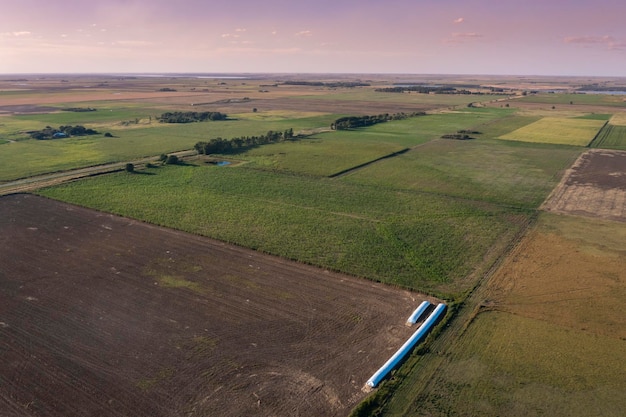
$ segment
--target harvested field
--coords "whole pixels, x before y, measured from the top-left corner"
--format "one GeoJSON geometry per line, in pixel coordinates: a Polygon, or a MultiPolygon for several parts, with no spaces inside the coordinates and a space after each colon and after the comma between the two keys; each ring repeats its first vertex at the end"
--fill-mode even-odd
{"type": "Polygon", "coordinates": [[[413,331],[403,324],[423,296],[287,261],[223,243],[30,195],[17,194],[0,198],[0,408],[4,416],[105,416],[244,415],[343,416],[364,397],[363,383],[413,331]]]}
{"type": "Polygon", "coordinates": [[[585,152],[567,172],[560,183],[542,207],[546,211],[596,217],[619,221],[626,221],[626,152],[593,149],[585,152]]]}

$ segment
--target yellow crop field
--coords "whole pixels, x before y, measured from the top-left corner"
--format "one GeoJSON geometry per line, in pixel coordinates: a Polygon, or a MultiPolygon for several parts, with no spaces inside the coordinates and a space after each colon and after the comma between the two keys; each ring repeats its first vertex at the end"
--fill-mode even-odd
{"type": "Polygon", "coordinates": [[[611,118],[609,122],[611,125],[622,126],[626,126],[626,113],[615,113],[611,118]]]}
{"type": "Polygon", "coordinates": [[[569,145],[580,146],[587,146],[606,122],[602,120],[579,119],[573,118],[543,117],[544,118],[499,137],[499,139],[538,143],[545,143],[569,145]]]}

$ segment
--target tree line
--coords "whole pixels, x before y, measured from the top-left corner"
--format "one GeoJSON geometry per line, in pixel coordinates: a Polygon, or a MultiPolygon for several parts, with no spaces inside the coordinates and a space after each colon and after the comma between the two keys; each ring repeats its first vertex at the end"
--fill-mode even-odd
{"type": "Polygon", "coordinates": [[[286,81],[281,84],[284,85],[307,86],[313,86],[335,88],[343,87],[346,88],[350,88],[364,86],[370,86],[370,84],[361,82],[340,81],[332,82],[310,81],[286,81]]]}
{"type": "Polygon", "coordinates": [[[353,116],[343,117],[335,120],[330,127],[334,130],[343,130],[361,127],[364,127],[393,120],[398,120],[425,115],[425,112],[417,112],[409,113],[399,112],[401,113],[390,114],[386,113],[377,115],[353,116]]]}
{"type": "Polygon", "coordinates": [[[187,123],[209,121],[226,120],[227,116],[226,114],[219,112],[214,112],[209,111],[205,112],[166,112],[156,118],[162,123],[187,123]]]}
{"type": "Polygon", "coordinates": [[[239,152],[256,146],[293,139],[294,137],[293,129],[291,128],[283,132],[269,131],[264,135],[256,136],[245,136],[226,139],[220,137],[211,139],[208,141],[202,141],[195,144],[194,149],[200,154],[208,155],[213,154],[222,154],[239,152]]]}
{"type": "Polygon", "coordinates": [[[376,92],[395,93],[415,92],[425,94],[447,94],[470,95],[482,95],[485,93],[479,92],[473,92],[469,90],[465,89],[459,89],[454,87],[446,86],[437,87],[427,86],[397,86],[393,87],[379,88],[375,89],[376,92]]]}
{"type": "Polygon", "coordinates": [[[30,136],[34,139],[41,140],[46,140],[73,136],[77,136],[94,135],[99,133],[98,131],[79,125],[73,126],[69,125],[67,126],[61,126],[57,129],[47,126],[43,129],[38,131],[33,131],[29,132],[30,136]]]}
{"type": "Polygon", "coordinates": [[[96,108],[88,107],[72,107],[68,108],[65,108],[61,109],[62,111],[75,112],[90,112],[97,111],[97,109],[96,108]]]}

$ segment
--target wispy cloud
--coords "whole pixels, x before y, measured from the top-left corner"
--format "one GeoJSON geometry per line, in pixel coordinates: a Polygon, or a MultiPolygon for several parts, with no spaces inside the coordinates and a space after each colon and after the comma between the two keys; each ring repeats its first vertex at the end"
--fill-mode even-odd
{"type": "Polygon", "coordinates": [[[465,19],[462,17],[460,17],[456,19],[453,22],[453,23],[458,24],[463,23],[465,19]]]}
{"type": "Polygon", "coordinates": [[[598,46],[603,47],[610,50],[622,50],[626,49],[626,41],[618,39],[612,36],[606,35],[604,36],[573,36],[564,38],[564,43],[585,46],[589,47],[594,46],[598,46]]]}
{"type": "Polygon", "coordinates": [[[443,40],[443,43],[450,44],[458,44],[465,43],[478,40],[485,38],[483,35],[475,32],[468,32],[460,33],[456,32],[451,34],[443,40]]]}
{"type": "Polygon", "coordinates": [[[295,36],[300,37],[308,37],[312,36],[312,32],[309,30],[302,30],[304,31],[297,32],[295,35],[295,36]]]}
{"type": "Polygon", "coordinates": [[[6,37],[21,37],[28,36],[32,34],[32,32],[28,31],[16,31],[12,32],[8,32],[0,33],[1,36],[6,37]]]}
{"type": "Polygon", "coordinates": [[[286,55],[297,54],[303,51],[299,48],[259,48],[247,46],[232,46],[234,47],[223,48],[219,48],[215,51],[220,54],[236,54],[245,53],[259,55],[286,55]]]}

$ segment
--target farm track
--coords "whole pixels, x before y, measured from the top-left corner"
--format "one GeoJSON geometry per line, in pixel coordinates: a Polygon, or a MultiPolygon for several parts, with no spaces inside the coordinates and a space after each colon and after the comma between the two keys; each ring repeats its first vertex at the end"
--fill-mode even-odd
{"type": "MultiPolygon", "coordinates": [[[[125,169],[127,162],[113,163],[64,171],[36,176],[0,183],[0,196],[3,195],[26,192],[31,192],[38,189],[63,183],[93,176],[122,171],[125,169]]],[[[137,168],[149,163],[158,161],[158,157],[149,157],[131,161],[137,168]]],[[[189,150],[171,153],[176,155],[180,158],[183,158],[195,155],[196,151],[189,150]]]]}

